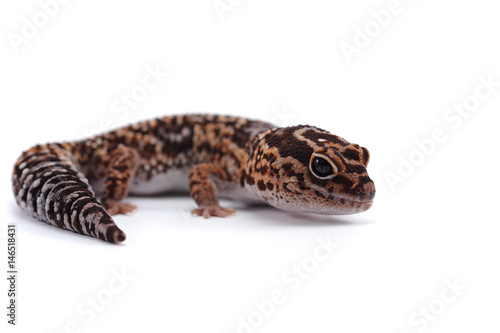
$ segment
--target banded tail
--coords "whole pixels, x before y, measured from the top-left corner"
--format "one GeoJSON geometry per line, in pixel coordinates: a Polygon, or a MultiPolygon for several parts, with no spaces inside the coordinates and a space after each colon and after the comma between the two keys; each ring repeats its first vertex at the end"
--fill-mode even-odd
{"type": "Polygon", "coordinates": [[[48,144],[33,147],[23,153],[16,162],[13,172],[12,179],[14,195],[19,206],[37,219],[54,226],[114,243],[119,243],[125,240],[126,236],[116,225],[112,218],[98,201],[86,177],[79,171],[72,158],[71,146],[67,144],[48,144]]]}

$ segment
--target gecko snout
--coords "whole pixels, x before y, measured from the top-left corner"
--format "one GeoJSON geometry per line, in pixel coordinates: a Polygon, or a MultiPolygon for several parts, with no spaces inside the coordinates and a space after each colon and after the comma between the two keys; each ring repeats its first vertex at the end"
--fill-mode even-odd
{"type": "Polygon", "coordinates": [[[372,192],[370,192],[368,196],[369,201],[370,200],[373,200],[375,196],[376,192],[374,191],[372,192]]]}
{"type": "Polygon", "coordinates": [[[355,190],[356,195],[362,200],[373,200],[375,196],[376,192],[373,188],[373,190],[366,190],[362,188],[364,187],[357,187],[355,190]]]}
{"type": "MultiPolygon", "coordinates": [[[[357,196],[360,200],[370,200],[370,201],[374,199],[376,193],[374,184],[372,180],[366,181],[363,184],[355,185],[353,189],[350,190],[352,196],[353,195],[357,196]]],[[[367,178],[369,177],[365,177],[365,179],[367,178]]]]}

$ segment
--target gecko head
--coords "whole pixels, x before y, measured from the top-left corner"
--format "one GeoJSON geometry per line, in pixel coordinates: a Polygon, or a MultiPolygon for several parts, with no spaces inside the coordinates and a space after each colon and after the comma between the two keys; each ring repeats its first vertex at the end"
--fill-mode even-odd
{"type": "Polygon", "coordinates": [[[254,144],[247,176],[248,182],[262,199],[271,205],[284,210],[306,212],[329,215],[353,214],[367,210],[371,207],[375,193],[375,187],[366,170],[369,160],[369,153],[367,149],[328,132],[312,126],[295,126],[291,127],[272,129],[262,134],[254,144]]]}

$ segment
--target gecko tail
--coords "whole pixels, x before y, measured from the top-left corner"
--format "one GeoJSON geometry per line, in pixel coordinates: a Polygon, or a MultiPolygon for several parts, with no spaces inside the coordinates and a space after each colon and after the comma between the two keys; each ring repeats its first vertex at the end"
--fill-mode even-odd
{"type": "Polygon", "coordinates": [[[126,237],[123,231],[118,228],[113,220],[96,198],[87,178],[78,169],[72,159],[70,151],[57,144],[48,144],[33,147],[23,153],[17,161],[14,167],[12,178],[13,191],[18,205],[24,210],[37,219],[57,227],[104,240],[113,243],[119,243],[124,241],[126,237]]]}

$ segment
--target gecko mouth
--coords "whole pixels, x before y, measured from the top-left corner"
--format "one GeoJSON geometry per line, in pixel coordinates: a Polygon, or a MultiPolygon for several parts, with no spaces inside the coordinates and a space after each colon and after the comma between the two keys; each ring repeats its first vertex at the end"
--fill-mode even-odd
{"type": "Polygon", "coordinates": [[[366,207],[366,209],[370,208],[373,204],[373,200],[369,200],[361,201],[363,200],[350,199],[337,196],[330,195],[329,194],[328,199],[340,202],[340,204],[347,207],[358,208],[366,207]]]}
{"type": "MultiPolygon", "coordinates": [[[[372,195],[368,198],[362,199],[356,196],[351,196],[341,193],[331,193],[327,191],[322,187],[317,186],[312,186],[308,187],[322,197],[320,200],[307,203],[312,206],[308,208],[301,206],[302,211],[323,215],[348,215],[363,212],[371,208],[373,204],[373,199],[374,195],[372,195]]],[[[297,209],[288,205],[272,200],[264,200],[272,205],[281,209],[296,211],[297,209]]]]}
{"type": "Polygon", "coordinates": [[[344,214],[355,213],[365,211],[369,209],[373,205],[373,200],[361,200],[357,198],[349,198],[342,196],[330,194],[326,197],[330,200],[335,204],[342,207],[346,210],[344,214]]]}
{"type": "Polygon", "coordinates": [[[372,200],[368,201],[361,201],[349,200],[345,202],[347,202],[347,206],[349,207],[356,208],[360,208],[364,210],[366,210],[370,208],[372,206],[373,202],[372,200]]]}

